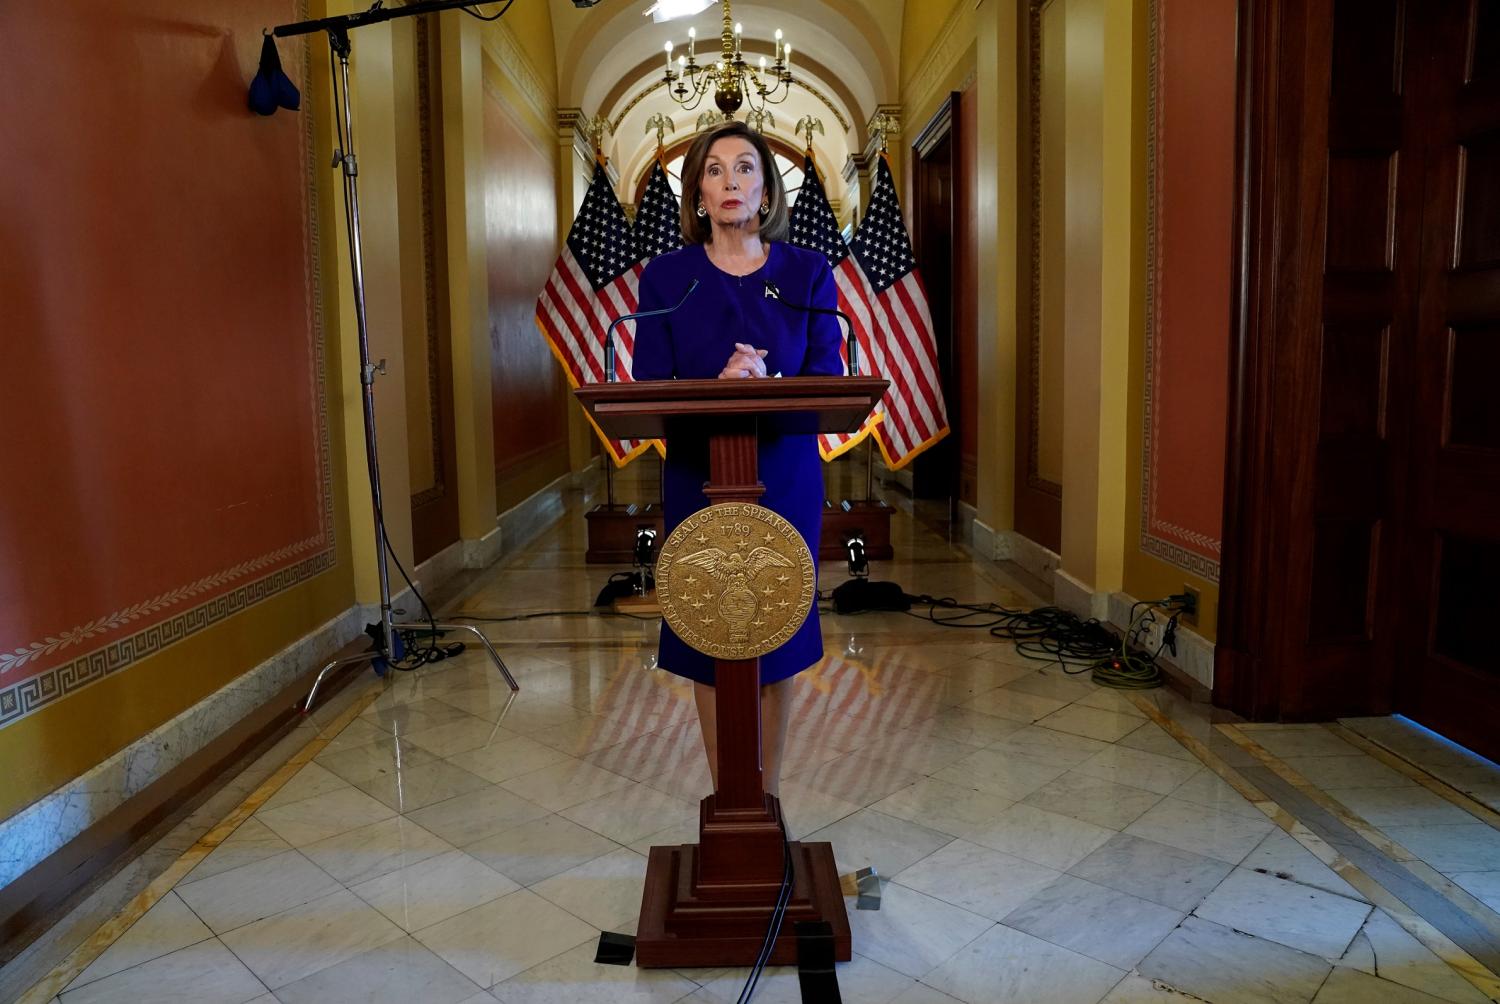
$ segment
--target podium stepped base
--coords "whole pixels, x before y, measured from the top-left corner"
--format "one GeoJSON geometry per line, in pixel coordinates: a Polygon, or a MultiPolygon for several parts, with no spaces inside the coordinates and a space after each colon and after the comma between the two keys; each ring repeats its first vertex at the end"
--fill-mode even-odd
{"type": "MultiPolygon", "coordinates": [[[[642,968],[752,966],[759,955],[774,907],[774,897],[750,902],[705,895],[692,887],[698,844],[651,847],[636,942],[636,964],[642,968]]],[[[827,921],[833,929],[835,960],[848,961],[853,957],[850,929],[830,842],[803,843],[789,843],[793,864],[793,891],[778,938],[768,962],[772,965],[796,965],[797,961],[796,923],[808,921],[827,921]]]]}

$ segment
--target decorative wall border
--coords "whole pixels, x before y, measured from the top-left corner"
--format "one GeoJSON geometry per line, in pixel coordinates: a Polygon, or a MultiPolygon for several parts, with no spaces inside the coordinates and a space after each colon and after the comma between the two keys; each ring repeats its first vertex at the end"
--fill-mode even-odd
{"type": "Polygon", "coordinates": [[[1163,36],[1161,0],[1150,0],[1148,37],[1147,170],[1147,205],[1146,318],[1144,343],[1141,514],[1140,545],[1142,552],[1217,583],[1220,575],[1220,560],[1189,550],[1184,543],[1219,553],[1223,541],[1153,517],[1160,480],[1156,470],[1156,430],[1153,420],[1153,397],[1158,373],[1163,363],[1158,284],[1162,266],[1158,224],[1164,198],[1158,175],[1158,144],[1164,130],[1160,80],[1160,50],[1163,36]],[[1163,530],[1179,539],[1173,540],[1158,534],[1163,530]]]}
{"type": "MultiPolygon", "coordinates": [[[[255,604],[308,580],[337,565],[331,448],[327,386],[323,299],[319,264],[322,244],[315,170],[321,167],[315,152],[313,114],[303,116],[302,147],[305,178],[301,206],[308,236],[304,272],[309,340],[310,377],[318,434],[313,448],[322,492],[317,535],[250,559],[131,606],[14,650],[10,662],[0,664],[0,674],[45,653],[53,652],[154,613],[287,558],[321,546],[320,551],[292,565],[287,566],[98,647],[71,660],[0,688],[0,729],[120,671],[255,604]]],[[[303,91],[307,93],[311,70],[310,42],[303,40],[303,91]]],[[[298,3],[299,17],[306,17],[306,3],[298,3]]]]}
{"type": "Polygon", "coordinates": [[[1042,213],[1042,12],[1051,0],[1031,0],[1028,13],[1028,57],[1031,173],[1030,178],[1030,308],[1028,348],[1030,362],[1029,383],[1028,455],[1025,475],[1030,488],[1058,499],[1062,497],[1062,484],[1040,476],[1039,467],[1042,383],[1041,378],[1042,340],[1042,253],[1043,228],[1042,213]]]}
{"type": "Polygon", "coordinates": [[[929,93],[938,86],[941,76],[954,68],[962,46],[966,46],[973,40],[966,34],[961,36],[958,29],[962,21],[972,16],[974,6],[956,2],[907,87],[902,90],[902,105],[914,109],[925,107],[929,93]]]}
{"type": "Polygon", "coordinates": [[[554,121],[556,110],[553,103],[547,96],[542,77],[525,53],[512,31],[502,20],[481,30],[481,47],[506,74],[522,94],[540,123],[545,124],[554,121]]]}

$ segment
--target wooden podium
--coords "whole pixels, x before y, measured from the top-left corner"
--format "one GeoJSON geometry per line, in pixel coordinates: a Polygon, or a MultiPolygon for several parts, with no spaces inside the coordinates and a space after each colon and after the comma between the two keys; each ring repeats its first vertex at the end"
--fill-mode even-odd
{"type": "MultiPolygon", "coordinates": [[[[764,791],[761,764],[759,659],[730,661],[716,660],[718,789],[700,803],[699,843],[651,847],[636,940],[636,962],[643,967],[751,966],[760,952],[782,882],[784,864],[780,800],[764,791]]],[[[619,438],[667,438],[684,427],[709,438],[710,470],[705,492],[711,504],[757,502],[764,491],[757,472],[757,438],[760,432],[855,432],[886,390],[886,380],[870,377],[797,377],[764,379],[648,381],[585,385],[574,393],[606,435],[619,438]]],[[[837,960],[849,961],[852,949],[849,925],[830,843],[791,842],[792,894],[769,963],[783,965],[797,963],[796,923],[823,920],[832,926],[837,960]]]]}

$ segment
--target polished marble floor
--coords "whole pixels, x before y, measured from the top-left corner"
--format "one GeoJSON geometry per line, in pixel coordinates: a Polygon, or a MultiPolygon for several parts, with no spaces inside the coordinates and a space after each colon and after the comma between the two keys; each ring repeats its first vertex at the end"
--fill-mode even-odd
{"type": "MultiPolygon", "coordinates": [[[[1447,751],[1464,789],[1439,779],[1388,720],[1273,728],[1231,724],[1166,690],[1127,696],[1024,658],[1003,641],[894,614],[824,618],[825,661],[799,678],[782,802],[794,837],[832,842],[841,872],[872,865],[885,880],[879,911],[850,909],[856,957],[837,971],[845,1002],[1083,1004],[1157,1001],[1478,1004],[1500,989],[1484,950],[1500,945],[1500,822],[1478,797],[1496,791],[1496,766],[1447,751]],[[1303,824],[1255,772],[1303,793],[1439,899],[1420,913],[1354,864],[1356,849],[1303,824]]],[[[744,970],[651,971],[593,963],[600,930],[633,932],[649,846],[693,840],[697,801],[710,787],[689,685],[656,668],[653,622],[571,616],[484,624],[523,687],[514,701],[493,667],[475,653],[383,681],[363,679],[320,712],[318,737],[284,785],[267,784],[234,831],[135,917],[125,917],[57,983],[62,1004],[129,1001],[256,1002],[420,1001],[429,1004],[735,1001],[744,970]]],[[[607,573],[583,563],[582,512],[577,511],[471,585],[449,613],[491,618],[588,607],[607,573]]],[[[948,541],[942,526],[901,512],[895,524],[899,560],[874,569],[912,592],[1018,605],[1036,602],[1019,580],[948,541]]],[[[773,969],[755,998],[768,1003],[801,1000],[795,970],[773,969]]],[[[825,589],[845,576],[831,564],[822,570],[825,589]]]]}

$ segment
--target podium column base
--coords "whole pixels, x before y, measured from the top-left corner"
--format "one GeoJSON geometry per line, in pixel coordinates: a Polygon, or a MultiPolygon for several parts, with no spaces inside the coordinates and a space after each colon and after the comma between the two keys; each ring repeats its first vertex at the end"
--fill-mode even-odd
{"type": "MultiPolygon", "coordinates": [[[[636,964],[642,968],[752,966],[759,955],[774,909],[774,898],[737,901],[696,896],[693,886],[698,844],[651,847],[636,940],[636,964]]],[[[780,932],[768,961],[772,966],[797,964],[796,922],[827,921],[833,929],[835,960],[848,962],[853,955],[850,928],[830,842],[789,843],[793,864],[792,893],[780,932]]]]}

